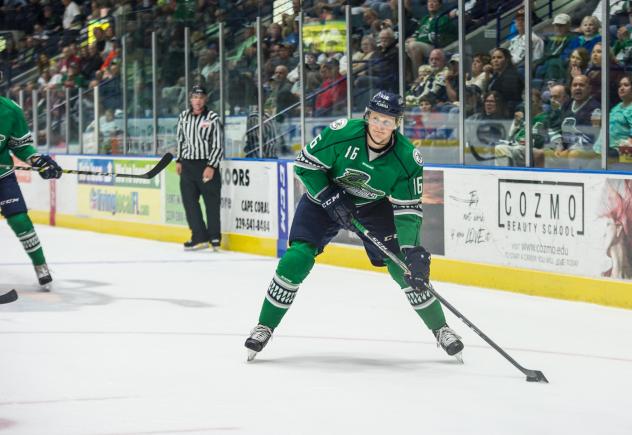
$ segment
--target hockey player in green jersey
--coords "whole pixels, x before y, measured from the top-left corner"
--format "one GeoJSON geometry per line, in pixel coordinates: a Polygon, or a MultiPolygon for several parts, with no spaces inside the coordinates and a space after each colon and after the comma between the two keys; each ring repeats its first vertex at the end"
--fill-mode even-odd
{"type": "Polygon", "coordinates": [[[295,172],[307,190],[297,206],[289,237],[289,248],[280,260],[262,306],[258,323],[245,342],[249,362],[263,349],[292,303],[300,286],[313,267],[315,258],[342,228],[355,231],[351,219],[356,218],[392,252],[397,253],[408,266],[412,274],[406,275],[367,240],[362,241],[373,266],[386,266],[391,276],[404,291],[411,305],[428,328],[432,330],[439,345],[450,355],[460,356],[463,346],[459,336],[447,325],[441,305],[422,285],[429,281],[430,255],[420,244],[422,217],[423,161],[421,154],[397,129],[403,117],[403,99],[399,95],[381,91],[371,99],[363,119],[352,120],[342,119],[335,121],[302,149],[296,159],[295,172]]]}
{"type": "MultiPolygon", "coordinates": [[[[39,168],[38,173],[45,179],[58,178],[62,175],[62,171],[58,164],[49,156],[39,154],[33,145],[32,135],[29,130],[22,110],[16,103],[6,97],[0,97],[0,164],[13,166],[13,161],[11,153],[21,160],[39,168]]],[[[48,290],[52,280],[39,239],[27,212],[27,208],[13,169],[0,169],[0,212],[16,235],[33,263],[38,280],[43,289],[48,290]]]]}

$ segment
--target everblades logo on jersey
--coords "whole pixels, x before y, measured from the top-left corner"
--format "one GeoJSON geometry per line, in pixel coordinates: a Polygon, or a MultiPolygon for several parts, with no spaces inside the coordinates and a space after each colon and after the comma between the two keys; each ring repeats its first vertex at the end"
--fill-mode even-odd
{"type": "Polygon", "coordinates": [[[413,157],[415,161],[420,165],[418,166],[423,166],[424,163],[421,151],[415,148],[413,151],[413,157]]]}
{"type": "Polygon", "coordinates": [[[329,127],[333,130],[337,130],[341,129],[345,127],[348,121],[347,119],[343,118],[332,122],[329,127]]]}
{"type": "Polygon", "coordinates": [[[385,193],[382,191],[371,187],[368,183],[372,177],[368,174],[358,170],[347,168],[342,176],[336,178],[336,182],[352,194],[359,197],[367,199],[376,199],[382,197],[385,193]]]}

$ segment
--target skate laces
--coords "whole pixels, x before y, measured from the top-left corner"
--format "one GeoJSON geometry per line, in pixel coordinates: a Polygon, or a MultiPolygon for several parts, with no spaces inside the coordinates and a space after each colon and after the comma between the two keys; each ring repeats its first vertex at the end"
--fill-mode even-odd
{"type": "Polygon", "coordinates": [[[447,326],[441,328],[436,332],[437,346],[446,347],[450,346],[453,343],[461,339],[461,337],[455,333],[452,329],[447,326]]]}
{"type": "Polygon", "coordinates": [[[257,341],[261,342],[265,342],[270,338],[272,334],[272,330],[268,327],[264,325],[259,324],[251,331],[251,335],[250,338],[257,341]]]}

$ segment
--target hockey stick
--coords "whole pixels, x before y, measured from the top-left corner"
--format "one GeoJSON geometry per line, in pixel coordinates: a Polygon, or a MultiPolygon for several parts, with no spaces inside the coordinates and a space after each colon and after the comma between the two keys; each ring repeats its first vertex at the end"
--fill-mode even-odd
{"type": "MultiPolygon", "coordinates": [[[[429,292],[455,315],[494,349],[525,375],[528,382],[538,382],[549,383],[542,371],[526,369],[518,363],[499,346],[479,329],[444,298],[436,292],[431,283],[428,283],[425,289],[429,292]]],[[[402,261],[392,252],[378,239],[369,232],[357,219],[353,218],[352,222],[358,232],[372,243],[389,258],[406,274],[410,274],[410,271],[405,263],[402,261]]]]}
{"type": "Polygon", "coordinates": [[[19,295],[17,293],[14,289],[4,294],[0,295],[0,304],[5,304],[13,302],[17,300],[19,295]]]}
{"type": "MultiPolygon", "coordinates": [[[[153,178],[163,170],[172,160],[174,156],[170,153],[166,153],[154,167],[146,173],[142,174],[113,173],[66,169],[62,169],[62,173],[69,174],[101,176],[123,177],[130,178],[136,178],[149,179],[153,178]]],[[[41,168],[22,166],[0,165],[0,168],[12,169],[11,168],[16,170],[40,172],[46,169],[41,168]]]]}
{"type": "Polygon", "coordinates": [[[476,150],[474,146],[469,143],[469,141],[466,141],[466,145],[469,149],[475,160],[480,161],[486,161],[495,160],[496,156],[495,155],[486,157],[481,156],[476,150]]]}

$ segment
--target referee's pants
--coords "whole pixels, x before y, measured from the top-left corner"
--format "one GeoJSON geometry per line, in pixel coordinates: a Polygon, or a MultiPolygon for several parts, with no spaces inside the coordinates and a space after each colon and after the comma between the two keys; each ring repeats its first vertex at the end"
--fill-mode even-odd
{"type": "Polygon", "coordinates": [[[212,179],[204,184],[202,180],[202,175],[206,165],[206,160],[182,160],[182,172],[180,178],[180,188],[187,221],[192,233],[192,242],[197,243],[209,241],[213,246],[219,246],[221,241],[220,208],[221,175],[219,167],[215,169],[215,173],[212,179]],[[207,222],[205,225],[199,200],[201,195],[205,205],[207,222]]]}

